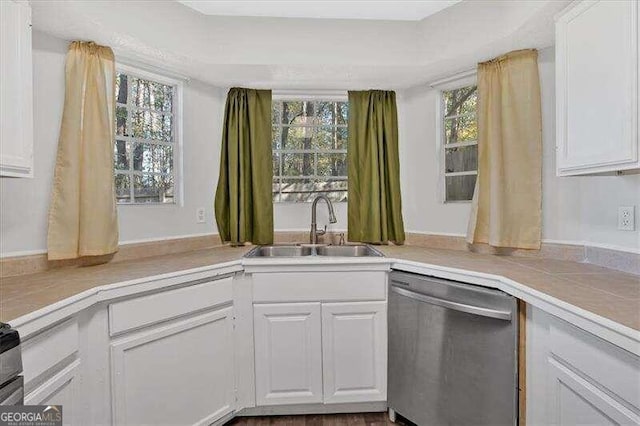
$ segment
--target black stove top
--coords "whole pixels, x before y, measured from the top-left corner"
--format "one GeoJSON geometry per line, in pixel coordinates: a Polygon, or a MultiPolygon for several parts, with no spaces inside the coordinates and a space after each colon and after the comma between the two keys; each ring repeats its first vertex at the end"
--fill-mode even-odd
{"type": "Polygon", "coordinates": [[[18,331],[14,329],[8,324],[0,322],[0,354],[12,349],[20,344],[20,339],[18,331]]]}

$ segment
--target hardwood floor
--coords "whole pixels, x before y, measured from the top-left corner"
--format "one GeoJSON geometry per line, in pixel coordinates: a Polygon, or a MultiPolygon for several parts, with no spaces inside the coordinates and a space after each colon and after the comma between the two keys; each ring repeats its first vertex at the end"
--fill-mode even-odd
{"type": "MultiPolygon", "coordinates": [[[[327,426],[385,426],[394,424],[389,419],[386,412],[381,413],[362,413],[340,414],[318,415],[275,416],[247,417],[237,417],[224,426],[327,426]]],[[[404,423],[397,422],[398,426],[404,423]]]]}

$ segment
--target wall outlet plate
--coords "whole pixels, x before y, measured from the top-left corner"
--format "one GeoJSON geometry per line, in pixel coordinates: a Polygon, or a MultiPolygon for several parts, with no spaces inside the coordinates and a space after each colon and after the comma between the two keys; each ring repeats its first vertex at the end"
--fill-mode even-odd
{"type": "Polygon", "coordinates": [[[635,206],[619,206],[618,209],[618,230],[633,231],[635,230],[635,206]]]}
{"type": "Polygon", "coordinates": [[[196,210],[196,222],[199,223],[205,223],[206,221],[206,219],[205,208],[201,207],[196,210]]]}

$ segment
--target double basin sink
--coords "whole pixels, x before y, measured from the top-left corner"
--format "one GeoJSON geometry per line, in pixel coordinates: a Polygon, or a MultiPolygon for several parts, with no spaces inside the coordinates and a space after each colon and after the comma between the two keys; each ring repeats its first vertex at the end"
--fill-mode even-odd
{"type": "Polygon", "coordinates": [[[297,244],[293,245],[273,245],[257,246],[244,256],[248,258],[297,257],[312,256],[337,257],[383,257],[383,254],[369,245],[362,244],[358,245],[306,245],[297,244]]]}

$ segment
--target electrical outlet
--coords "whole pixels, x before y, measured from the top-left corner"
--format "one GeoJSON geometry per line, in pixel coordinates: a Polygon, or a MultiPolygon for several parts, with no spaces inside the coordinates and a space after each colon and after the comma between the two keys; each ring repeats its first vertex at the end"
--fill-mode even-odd
{"type": "Polygon", "coordinates": [[[205,208],[201,207],[196,210],[196,222],[199,223],[205,223],[206,221],[206,219],[205,208]]]}
{"type": "Polygon", "coordinates": [[[635,206],[620,206],[618,209],[618,229],[620,230],[631,231],[635,230],[635,206]]]}

